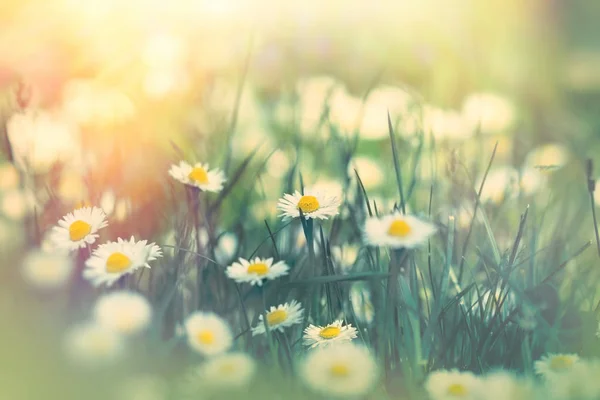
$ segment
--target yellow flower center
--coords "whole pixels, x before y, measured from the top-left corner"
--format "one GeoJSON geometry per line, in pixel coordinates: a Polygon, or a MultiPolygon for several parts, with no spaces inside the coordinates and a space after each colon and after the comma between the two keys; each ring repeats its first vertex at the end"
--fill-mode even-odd
{"type": "Polygon", "coordinates": [[[341,333],[341,329],[339,327],[335,326],[328,326],[320,331],[319,336],[322,338],[327,339],[331,339],[336,337],[341,333]]]}
{"type": "Polygon", "coordinates": [[[269,270],[266,264],[262,263],[256,263],[249,265],[247,269],[247,273],[251,274],[252,273],[261,276],[267,274],[268,270],[269,270]]]}
{"type": "Polygon", "coordinates": [[[111,254],[108,258],[106,262],[106,271],[109,273],[117,273],[122,272],[128,269],[132,263],[129,257],[120,252],[116,252],[111,254]]]}
{"type": "Polygon", "coordinates": [[[388,235],[398,237],[406,237],[411,233],[412,229],[406,221],[399,219],[393,221],[389,227],[388,231],[388,235]]]}
{"type": "Polygon", "coordinates": [[[555,356],[551,359],[550,363],[550,367],[552,370],[559,371],[564,370],[572,366],[574,362],[572,358],[567,356],[561,355],[557,356],[555,356]]]}
{"type": "Polygon", "coordinates": [[[304,213],[310,213],[315,211],[319,209],[320,206],[318,201],[316,197],[314,196],[308,195],[304,195],[306,196],[302,196],[298,203],[297,207],[304,213]]]}
{"type": "Polygon", "coordinates": [[[196,336],[197,340],[202,344],[206,345],[210,345],[214,343],[215,341],[215,337],[213,333],[213,332],[206,330],[204,331],[200,331],[196,336]]]}
{"type": "Polygon", "coordinates": [[[87,236],[91,231],[91,225],[81,220],[75,220],[69,227],[69,236],[71,241],[77,241],[81,240],[87,236]]]}
{"type": "Polygon", "coordinates": [[[287,319],[287,313],[284,309],[280,309],[268,313],[267,316],[267,321],[269,326],[271,326],[282,323],[283,322],[287,319]]]}
{"type": "Polygon", "coordinates": [[[188,178],[192,181],[199,184],[205,184],[209,182],[207,171],[203,168],[199,167],[194,167],[190,173],[188,174],[188,178]]]}
{"type": "Polygon", "coordinates": [[[330,371],[331,376],[336,377],[345,377],[349,375],[350,371],[347,365],[341,364],[337,363],[339,364],[334,364],[330,366],[329,373],[330,371]]]}
{"type": "Polygon", "coordinates": [[[468,392],[467,388],[463,385],[458,383],[454,383],[449,386],[447,392],[449,395],[461,397],[465,396],[469,393],[468,392]]]}

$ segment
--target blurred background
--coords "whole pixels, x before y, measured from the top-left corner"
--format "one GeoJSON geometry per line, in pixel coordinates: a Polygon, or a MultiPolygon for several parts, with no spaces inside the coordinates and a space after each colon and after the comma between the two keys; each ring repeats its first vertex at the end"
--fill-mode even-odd
{"type": "MultiPolygon", "coordinates": [[[[0,5],[0,127],[2,151],[0,173],[0,278],[11,285],[24,285],[15,267],[28,249],[43,243],[43,234],[65,214],[81,204],[99,205],[110,215],[110,237],[135,235],[162,243],[172,243],[175,229],[172,216],[179,208],[167,175],[169,165],[182,159],[205,161],[224,170],[229,177],[249,154],[256,151],[251,171],[241,176],[221,214],[217,234],[246,232],[246,251],[254,245],[251,228],[264,235],[263,219],[276,220],[276,200],[291,186],[296,172],[301,171],[305,182],[343,192],[356,168],[373,199],[391,209],[396,193],[388,131],[387,112],[398,135],[403,163],[411,170],[417,150],[424,161],[414,163],[421,202],[411,206],[425,212],[429,183],[439,184],[442,199],[433,206],[436,219],[453,212],[463,229],[471,216],[463,213],[466,197],[455,192],[456,186],[474,187],[497,142],[497,154],[482,200],[498,205],[518,191],[520,206],[506,206],[491,214],[499,229],[498,240],[510,247],[515,221],[534,195],[543,201],[569,195],[570,207],[556,224],[566,223],[564,234],[587,240],[593,237],[592,225],[582,221],[590,209],[583,162],[588,157],[600,161],[600,2],[591,0],[388,0],[370,1],[182,0],[169,2],[154,0],[3,0],[0,5]],[[241,222],[237,204],[250,205],[241,222]],[[463,165],[469,176],[459,176],[463,165]]],[[[29,294],[0,290],[0,306],[18,319],[15,304],[30,303],[29,294]]]]}

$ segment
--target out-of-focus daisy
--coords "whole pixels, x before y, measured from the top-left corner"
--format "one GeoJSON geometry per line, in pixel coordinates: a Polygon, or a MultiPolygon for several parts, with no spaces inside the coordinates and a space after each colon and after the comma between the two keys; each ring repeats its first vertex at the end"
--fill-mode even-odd
{"type": "Polygon", "coordinates": [[[128,378],[116,388],[115,399],[120,400],[166,400],[169,396],[169,390],[168,383],[162,378],[158,376],[145,375],[128,378]]]}
{"type": "Polygon", "coordinates": [[[326,326],[321,326],[309,325],[304,331],[303,341],[304,345],[314,348],[318,346],[325,346],[333,344],[337,344],[343,342],[348,342],[357,337],[357,330],[349,324],[348,325],[344,325],[342,320],[337,320],[326,326]]]}
{"type": "Polygon", "coordinates": [[[482,384],[485,387],[486,393],[493,394],[492,398],[495,400],[499,400],[530,399],[535,398],[535,386],[532,381],[518,378],[515,374],[501,370],[490,373],[483,377],[482,384]]]}
{"type": "Polygon", "coordinates": [[[463,104],[463,115],[472,131],[480,130],[484,133],[488,133],[492,134],[504,132],[512,126],[515,120],[516,113],[515,108],[511,101],[499,95],[492,93],[476,93],[467,97],[463,104]]]}
{"type": "Polygon", "coordinates": [[[338,214],[338,210],[340,203],[338,198],[327,194],[307,189],[303,195],[299,191],[295,191],[294,194],[286,194],[279,200],[277,208],[282,212],[281,216],[286,220],[300,217],[300,209],[304,215],[305,219],[313,218],[314,219],[327,219],[338,214]]]}
{"type": "Polygon", "coordinates": [[[98,237],[97,231],[107,226],[106,215],[102,209],[95,207],[84,207],[75,210],[62,218],[52,230],[50,234],[50,239],[56,248],[72,251],[80,248],[84,248],[89,244],[93,244],[98,237]]]}
{"type": "Polygon", "coordinates": [[[217,246],[215,249],[215,257],[218,263],[226,263],[231,262],[236,253],[238,246],[238,239],[234,233],[229,232],[223,234],[219,237],[217,246]]]}
{"type": "MultiPolygon", "coordinates": [[[[289,303],[281,304],[276,307],[272,306],[266,313],[267,324],[270,331],[276,330],[283,332],[284,328],[289,327],[300,322],[304,311],[301,307],[301,304],[294,300],[289,303]]],[[[263,320],[263,315],[260,314],[258,324],[252,330],[253,336],[265,333],[265,328],[263,320]]]]}
{"type": "Polygon", "coordinates": [[[221,317],[213,313],[195,312],[188,317],[184,323],[184,330],[186,334],[188,343],[192,349],[206,356],[213,356],[225,352],[231,347],[233,339],[229,326],[221,317]]]}
{"type": "Polygon", "coordinates": [[[546,379],[549,379],[556,375],[562,374],[570,370],[579,360],[578,354],[556,354],[550,353],[545,355],[534,363],[534,368],[536,373],[546,379]]]}
{"type": "Polygon", "coordinates": [[[71,275],[74,265],[72,258],[68,254],[57,252],[51,253],[35,250],[28,253],[23,262],[22,273],[23,278],[31,285],[41,289],[55,289],[64,285],[71,275]]]}
{"type": "Polygon", "coordinates": [[[147,240],[136,241],[132,235],[129,241],[118,238],[117,242],[108,242],[99,246],[92,254],[92,255],[86,262],[86,267],[83,273],[84,278],[90,281],[92,285],[97,286],[105,284],[109,287],[123,276],[134,272],[138,269],[142,267],[150,268],[149,262],[155,260],[163,255],[161,249],[153,243],[147,244],[147,240]]]}
{"type": "Polygon", "coordinates": [[[184,161],[180,161],[179,165],[172,165],[169,171],[170,175],[184,184],[198,188],[203,191],[216,192],[220,192],[226,179],[223,172],[219,169],[209,169],[209,164],[198,163],[191,165],[184,161]]]}
{"type": "Polygon", "coordinates": [[[151,306],[145,297],[137,293],[124,291],[114,292],[104,295],[97,300],[94,310],[94,314],[97,322],[101,325],[125,335],[134,335],[139,333],[146,329],[151,322],[152,312],[151,306]]]}
{"type": "Polygon", "coordinates": [[[0,212],[5,216],[14,221],[18,221],[24,218],[25,216],[30,215],[34,212],[36,207],[39,207],[39,203],[34,195],[35,194],[28,190],[16,189],[12,189],[3,193],[0,197],[0,212]]]}
{"type": "Polygon", "coordinates": [[[398,212],[382,217],[370,217],[365,221],[364,240],[367,244],[374,246],[386,246],[394,248],[414,248],[425,242],[436,230],[435,226],[416,217],[411,215],[404,215],[398,212]]]}
{"type": "Polygon", "coordinates": [[[425,388],[432,400],[478,399],[482,394],[483,385],[480,379],[470,372],[462,372],[455,370],[445,371],[447,370],[439,370],[429,374],[425,384],[425,388]]]}
{"type": "Polygon", "coordinates": [[[208,360],[197,368],[196,373],[201,385],[205,385],[209,387],[226,389],[231,388],[239,388],[248,384],[254,376],[256,369],[256,363],[248,354],[238,352],[219,355],[208,360]]]}
{"type": "Polygon", "coordinates": [[[550,172],[561,168],[569,161],[570,155],[570,151],[564,146],[558,143],[550,143],[535,148],[526,155],[524,166],[538,169],[542,172],[550,172]]]}
{"type": "Polygon", "coordinates": [[[264,259],[257,257],[252,260],[248,260],[241,258],[226,269],[227,276],[239,283],[249,283],[253,285],[263,286],[262,285],[264,279],[273,280],[287,274],[289,269],[285,262],[280,261],[273,264],[273,258],[264,259]]]}
{"type": "Polygon", "coordinates": [[[551,379],[547,379],[544,383],[547,390],[548,397],[554,400],[572,399],[583,400],[596,400],[600,398],[600,380],[597,378],[600,377],[600,360],[581,360],[570,367],[565,373],[558,375],[553,375],[551,379]]]}
{"type": "Polygon", "coordinates": [[[367,394],[374,384],[377,378],[377,369],[375,361],[367,348],[349,343],[343,343],[318,349],[309,353],[300,368],[300,375],[306,384],[315,391],[328,395],[343,396],[359,396],[367,394]]]}
{"type": "Polygon", "coordinates": [[[378,188],[385,180],[385,174],[380,164],[375,159],[368,157],[354,157],[348,165],[347,174],[354,180],[356,176],[355,169],[358,174],[366,190],[378,188]]]}
{"type": "Polygon", "coordinates": [[[12,164],[8,162],[2,162],[0,165],[0,190],[5,191],[3,190],[15,189],[18,187],[20,180],[19,172],[17,168],[12,164]]]}
{"type": "MultiPolygon", "coordinates": [[[[500,203],[518,194],[519,190],[519,174],[517,170],[510,166],[502,166],[490,170],[485,181],[481,195],[481,201],[484,202],[500,203]]],[[[475,187],[479,188],[483,178],[481,178],[475,187]]]]}
{"type": "Polygon", "coordinates": [[[431,106],[425,106],[423,112],[423,129],[426,135],[432,134],[436,138],[439,140],[454,140],[459,141],[467,139],[472,136],[472,132],[469,128],[466,121],[461,114],[453,110],[447,110],[431,106]]]}
{"type": "Polygon", "coordinates": [[[113,330],[101,326],[93,323],[73,327],[67,334],[65,340],[65,344],[67,356],[75,363],[86,365],[96,365],[105,364],[116,361],[123,355],[124,349],[124,344],[123,337],[113,330]]]}

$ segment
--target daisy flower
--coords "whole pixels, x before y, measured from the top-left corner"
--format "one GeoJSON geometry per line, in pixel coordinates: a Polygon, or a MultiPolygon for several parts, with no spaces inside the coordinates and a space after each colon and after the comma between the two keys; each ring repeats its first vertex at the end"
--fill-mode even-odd
{"type": "Polygon", "coordinates": [[[150,325],[152,314],[152,309],[147,299],[143,296],[137,293],[124,291],[110,293],[102,296],[97,301],[94,308],[94,315],[96,320],[100,325],[116,331],[121,334],[128,335],[135,335],[145,330],[150,325]]]}
{"type": "Polygon", "coordinates": [[[482,394],[483,385],[480,379],[470,372],[461,372],[457,370],[441,370],[430,373],[425,383],[425,388],[432,400],[440,400],[475,399],[482,394]]]}
{"type": "Polygon", "coordinates": [[[229,326],[221,317],[213,313],[195,312],[188,317],[184,323],[184,328],[188,341],[189,346],[194,350],[206,356],[213,356],[227,351],[232,346],[233,338],[229,326]]]}
{"type": "Polygon", "coordinates": [[[264,279],[273,280],[288,273],[289,267],[282,261],[273,264],[273,258],[263,259],[257,257],[252,260],[248,260],[241,258],[226,269],[227,276],[239,283],[243,283],[246,282],[255,285],[262,286],[263,281],[264,279]]]}
{"type": "Polygon", "coordinates": [[[56,289],[66,284],[71,275],[74,265],[72,258],[68,254],[62,253],[47,253],[39,250],[35,250],[27,254],[23,262],[22,273],[23,278],[30,284],[35,287],[41,289],[56,289]]]}
{"type": "Polygon", "coordinates": [[[545,355],[534,363],[534,369],[536,373],[544,378],[550,378],[558,374],[564,373],[568,371],[579,361],[579,357],[575,354],[556,354],[550,353],[545,355]]]}
{"type": "Polygon", "coordinates": [[[91,365],[106,364],[117,360],[122,356],[124,349],[124,342],[122,336],[113,330],[101,326],[96,324],[86,324],[73,327],[67,334],[65,344],[67,355],[73,362],[84,365],[91,365]]]}
{"type": "Polygon", "coordinates": [[[342,343],[337,345],[320,348],[308,353],[300,368],[300,375],[307,386],[326,395],[343,396],[358,396],[365,395],[374,385],[377,378],[377,369],[375,361],[367,348],[349,343],[342,343]]]}
{"type": "Polygon", "coordinates": [[[93,244],[98,237],[97,231],[107,226],[106,215],[102,209],[95,207],[84,207],[75,210],[62,218],[52,230],[50,234],[50,239],[56,248],[71,251],[81,248],[85,248],[88,244],[93,244]]]}
{"type": "Polygon", "coordinates": [[[317,191],[306,189],[304,195],[295,190],[294,194],[285,194],[278,202],[277,208],[282,212],[280,215],[285,221],[293,218],[300,218],[300,209],[307,219],[327,219],[338,214],[338,209],[340,205],[340,200],[336,197],[317,191]]]}
{"type": "Polygon", "coordinates": [[[92,286],[99,286],[103,284],[110,286],[123,276],[134,272],[138,269],[142,267],[150,268],[149,262],[155,260],[162,255],[161,249],[153,243],[149,244],[144,240],[136,242],[133,236],[128,241],[118,238],[117,242],[109,242],[101,245],[93,252],[91,257],[86,262],[86,267],[83,273],[83,277],[91,282],[92,286]]]}
{"type": "Polygon", "coordinates": [[[242,387],[248,384],[254,376],[256,369],[256,363],[249,355],[239,352],[233,352],[219,355],[208,360],[200,366],[195,372],[201,383],[214,388],[237,388],[242,387]]]}
{"type": "Polygon", "coordinates": [[[488,398],[495,400],[533,399],[535,399],[536,386],[532,380],[519,378],[513,373],[502,370],[498,370],[487,374],[482,379],[482,384],[486,389],[486,393],[491,394],[488,398]]]}
{"type": "Polygon", "coordinates": [[[304,345],[314,348],[318,346],[326,346],[330,344],[336,344],[342,342],[348,342],[357,337],[357,330],[349,324],[344,326],[342,320],[337,320],[326,326],[320,326],[310,325],[306,329],[305,327],[303,339],[304,345]]]}
{"type": "MultiPolygon", "coordinates": [[[[284,328],[291,326],[300,322],[304,311],[301,307],[301,304],[294,300],[289,303],[282,304],[276,307],[272,306],[266,313],[267,324],[270,331],[276,330],[283,332],[284,328]]],[[[254,336],[265,333],[265,328],[263,320],[263,316],[262,313],[259,317],[259,322],[252,330],[253,337],[254,336]]]]}
{"type": "Polygon", "coordinates": [[[582,360],[576,363],[569,369],[562,374],[555,374],[552,378],[545,381],[545,386],[549,398],[558,400],[567,399],[590,400],[596,400],[600,398],[600,382],[598,378],[600,375],[600,360],[582,360]]]}
{"type": "Polygon", "coordinates": [[[191,165],[184,161],[180,161],[179,165],[172,165],[168,174],[182,183],[191,186],[196,187],[203,191],[216,192],[220,192],[226,179],[223,172],[217,168],[210,170],[208,164],[198,163],[191,165]]]}
{"type": "Polygon", "coordinates": [[[431,223],[423,221],[416,217],[411,215],[402,215],[399,211],[382,217],[371,217],[366,219],[364,231],[364,240],[368,245],[377,246],[387,246],[393,248],[413,248],[423,243],[436,231],[436,227],[431,223]]]}

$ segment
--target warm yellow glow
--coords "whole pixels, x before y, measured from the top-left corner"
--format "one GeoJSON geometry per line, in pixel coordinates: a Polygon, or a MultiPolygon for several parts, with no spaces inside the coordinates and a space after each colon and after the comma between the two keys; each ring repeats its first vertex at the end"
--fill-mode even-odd
{"type": "Polygon", "coordinates": [[[119,273],[124,271],[128,269],[132,262],[131,262],[130,258],[123,254],[119,252],[115,252],[108,257],[106,264],[106,271],[109,273],[119,273]]]}

